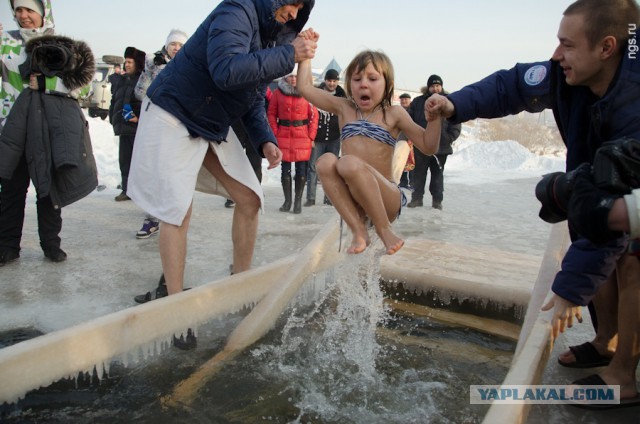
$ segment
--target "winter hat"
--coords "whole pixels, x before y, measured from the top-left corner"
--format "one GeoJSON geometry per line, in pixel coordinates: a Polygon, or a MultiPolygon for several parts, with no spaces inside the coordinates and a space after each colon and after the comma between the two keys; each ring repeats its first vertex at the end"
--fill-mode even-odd
{"type": "Polygon", "coordinates": [[[166,40],[165,45],[165,49],[167,49],[168,51],[169,45],[173,42],[177,42],[183,45],[185,44],[188,38],[188,35],[184,32],[178,29],[172,29],[169,34],[166,40]]]}
{"type": "Polygon", "coordinates": [[[286,75],[285,78],[292,76],[297,76],[298,69],[298,65],[297,62],[294,66],[294,67],[291,72],[286,75]]]}
{"type": "Polygon", "coordinates": [[[124,57],[127,58],[134,59],[136,64],[137,72],[141,72],[145,70],[145,65],[146,53],[137,49],[134,47],[127,47],[125,50],[124,57]]]}
{"type": "Polygon", "coordinates": [[[339,80],[339,72],[334,69],[330,69],[326,71],[324,79],[327,80],[339,80]]]}
{"type": "Polygon", "coordinates": [[[443,85],[442,79],[438,75],[434,74],[428,78],[427,87],[429,87],[435,84],[443,85]]]}
{"type": "Polygon", "coordinates": [[[411,99],[411,95],[407,93],[404,93],[400,95],[399,98],[407,98],[411,99]]]}
{"type": "Polygon", "coordinates": [[[44,17],[44,8],[42,2],[37,0],[14,0],[13,5],[14,7],[14,11],[19,7],[27,8],[34,11],[40,15],[40,16],[44,17]]]}

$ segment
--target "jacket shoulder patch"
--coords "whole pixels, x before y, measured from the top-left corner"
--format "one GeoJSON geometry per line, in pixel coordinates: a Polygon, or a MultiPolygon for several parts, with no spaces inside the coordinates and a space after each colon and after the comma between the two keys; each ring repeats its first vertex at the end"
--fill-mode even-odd
{"type": "Polygon", "coordinates": [[[535,86],[540,84],[545,78],[547,74],[547,68],[543,65],[535,65],[530,68],[525,72],[524,77],[525,83],[530,86],[535,86]]]}

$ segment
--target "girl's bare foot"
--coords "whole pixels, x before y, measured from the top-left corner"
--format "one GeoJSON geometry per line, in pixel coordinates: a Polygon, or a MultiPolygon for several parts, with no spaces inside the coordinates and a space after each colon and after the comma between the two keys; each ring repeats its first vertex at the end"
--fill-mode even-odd
{"type": "Polygon", "coordinates": [[[379,232],[378,234],[380,238],[383,242],[385,246],[387,254],[391,255],[395,253],[402,248],[404,244],[404,240],[395,235],[390,229],[386,229],[379,232]]]}
{"type": "Polygon", "coordinates": [[[351,245],[347,251],[347,253],[352,254],[358,254],[363,252],[367,247],[370,243],[370,240],[368,236],[362,236],[354,234],[351,245]]]}

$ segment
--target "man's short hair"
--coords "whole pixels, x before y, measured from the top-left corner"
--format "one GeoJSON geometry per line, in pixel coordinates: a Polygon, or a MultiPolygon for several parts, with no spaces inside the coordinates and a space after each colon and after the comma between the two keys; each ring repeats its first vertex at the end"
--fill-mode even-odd
{"type": "Polygon", "coordinates": [[[578,0],[567,7],[563,14],[564,16],[573,15],[584,15],[585,32],[591,48],[593,47],[605,37],[612,36],[616,38],[619,50],[623,49],[627,41],[632,35],[629,30],[629,24],[640,25],[640,8],[635,0],[578,0]]]}

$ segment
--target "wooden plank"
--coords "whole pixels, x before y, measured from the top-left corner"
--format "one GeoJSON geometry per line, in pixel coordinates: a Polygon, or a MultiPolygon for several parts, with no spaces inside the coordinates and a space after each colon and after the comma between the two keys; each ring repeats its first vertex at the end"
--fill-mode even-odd
{"type": "Polygon", "coordinates": [[[432,290],[441,290],[459,297],[468,297],[490,300],[507,305],[527,305],[540,264],[540,258],[534,256],[502,251],[493,249],[458,245],[441,241],[411,238],[406,240],[405,246],[394,256],[386,256],[381,259],[381,273],[386,282],[401,282],[406,288],[421,292],[432,290]]]}
{"type": "MultiPolygon", "coordinates": [[[[504,385],[532,385],[539,384],[553,347],[551,339],[550,315],[553,311],[541,312],[540,308],[548,295],[553,277],[560,268],[562,258],[569,245],[569,238],[566,223],[559,223],[552,227],[549,239],[530,303],[527,312],[512,364],[508,373],[503,382],[504,385]]],[[[484,424],[498,424],[525,423],[531,405],[523,404],[514,404],[504,405],[492,404],[483,421],[484,424]]]]}
{"type": "MultiPolygon", "coordinates": [[[[19,343],[0,350],[0,402],[16,402],[29,391],[82,372],[92,372],[95,366],[101,376],[103,364],[110,364],[112,359],[125,355],[141,347],[152,347],[159,340],[169,340],[172,335],[183,333],[186,329],[239,310],[258,302],[275,285],[279,284],[283,275],[295,265],[298,255],[291,255],[271,264],[211,282],[187,291],[101,317],[82,324],[19,343]]],[[[328,255],[316,265],[316,272],[335,265],[336,255],[328,255]]]]}
{"type": "Polygon", "coordinates": [[[422,317],[435,320],[450,325],[468,328],[478,331],[502,337],[510,340],[517,341],[520,333],[521,327],[515,324],[504,321],[480,317],[473,315],[452,312],[441,309],[394,300],[386,299],[385,303],[396,312],[414,317],[422,317]]]}
{"type": "Polygon", "coordinates": [[[234,357],[244,349],[257,341],[274,326],[277,319],[292,299],[308,276],[315,272],[325,256],[337,255],[337,242],[339,235],[339,221],[335,218],[331,218],[308,245],[297,255],[294,262],[281,279],[241,322],[230,336],[224,349],[204,364],[191,376],[177,384],[172,393],[162,398],[163,405],[171,407],[189,407],[194,397],[207,381],[214,377],[227,361],[234,357]]]}

